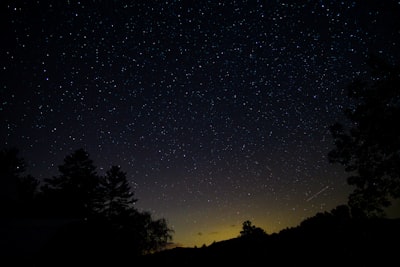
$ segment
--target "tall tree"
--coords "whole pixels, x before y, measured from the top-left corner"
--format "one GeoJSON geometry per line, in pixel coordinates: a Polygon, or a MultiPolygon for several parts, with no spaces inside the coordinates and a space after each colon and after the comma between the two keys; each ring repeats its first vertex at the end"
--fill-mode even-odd
{"type": "Polygon", "coordinates": [[[127,253],[138,255],[157,251],[165,247],[168,242],[172,239],[172,229],[168,228],[166,220],[164,218],[156,220],[153,219],[150,213],[137,211],[133,205],[138,200],[134,198],[134,194],[131,189],[127,180],[126,173],[122,171],[119,166],[112,166],[101,179],[97,199],[97,213],[108,220],[114,228],[116,237],[120,240],[120,245],[122,244],[127,253]]]}
{"type": "Polygon", "coordinates": [[[393,199],[400,198],[400,127],[398,127],[400,120],[400,66],[393,66],[384,61],[373,57],[369,62],[371,69],[371,76],[367,79],[358,79],[348,87],[348,95],[358,103],[354,108],[345,110],[345,114],[349,121],[348,127],[338,122],[331,127],[331,133],[334,140],[335,147],[328,155],[331,162],[342,164],[351,175],[348,179],[349,184],[356,187],[349,197],[349,206],[360,215],[373,216],[384,216],[384,208],[390,206],[393,199]]]}
{"type": "Polygon", "coordinates": [[[112,166],[107,172],[105,176],[101,178],[100,183],[98,203],[98,212],[103,215],[109,218],[115,216],[117,216],[131,209],[133,204],[138,200],[134,198],[134,193],[132,192],[126,177],[126,173],[122,171],[119,166],[112,166]]]}
{"type": "MultiPolygon", "coordinates": [[[[5,148],[0,151],[0,173],[1,183],[0,190],[1,203],[5,204],[7,202],[16,201],[18,196],[17,193],[17,181],[21,175],[25,170],[25,161],[18,155],[19,151],[15,148],[5,148]]],[[[6,205],[3,207],[6,208],[6,205]]]]}
{"type": "Polygon", "coordinates": [[[70,226],[73,230],[86,232],[86,227],[100,229],[105,237],[101,246],[110,248],[110,253],[120,254],[139,255],[163,248],[172,237],[172,230],[167,227],[166,219],[153,220],[149,213],[136,211],[133,204],[137,201],[134,197],[124,172],[117,166],[113,166],[107,171],[105,176],[100,178],[96,173],[96,169],[86,150],[80,149],[65,157],[63,164],[59,166],[60,175],[45,180],[46,184],[42,188],[42,203],[47,206],[44,211],[49,215],[67,217],[86,218],[90,216],[91,220],[80,222],[75,230],[74,224],[70,226]]]}
{"type": "Polygon", "coordinates": [[[38,180],[29,175],[24,175],[26,168],[25,160],[19,156],[19,152],[17,148],[13,147],[14,148],[5,148],[0,151],[0,211],[3,216],[19,216],[17,217],[32,215],[37,188],[39,184],[38,180]]]}
{"type": "Polygon", "coordinates": [[[49,179],[45,179],[46,185],[41,189],[48,198],[47,203],[52,205],[50,213],[67,216],[82,218],[86,218],[94,213],[94,206],[99,183],[99,178],[96,172],[96,168],[88,153],[83,149],[78,149],[71,154],[65,157],[63,164],[58,167],[60,174],[49,179]]]}
{"type": "Polygon", "coordinates": [[[33,217],[37,216],[38,208],[38,198],[39,192],[38,190],[40,182],[34,177],[30,175],[24,175],[26,176],[19,177],[17,181],[18,203],[17,202],[18,208],[18,212],[20,216],[24,216],[33,217]]]}

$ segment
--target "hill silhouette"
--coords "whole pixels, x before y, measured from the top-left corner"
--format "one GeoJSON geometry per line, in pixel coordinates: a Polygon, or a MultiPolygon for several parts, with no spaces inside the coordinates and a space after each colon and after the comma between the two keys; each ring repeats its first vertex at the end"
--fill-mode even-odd
{"type": "MultiPolygon", "coordinates": [[[[115,239],[114,233],[109,231],[105,232],[108,228],[98,222],[86,222],[82,221],[66,222],[59,221],[51,223],[52,227],[43,227],[43,222],[32,229],[26,229],[19,234],[24,236],[18,241],[29,240],[28,235],[36,233],[40,238],[31,237],[32,244],[19,243],[18,248],[11,248],[12,242],[6,242],[2,248],[2,252],[8,251],[7,259],[12,260],[18,267],[20,262],[25,266],[171,266],[256,266],[391,266],[397,259],[398,249],[396,245],[400,237],[400,219],[374,218],[362,219],[350,217],[337,211],[348,210],[347,206],[340,206],[330,212],[318,213],[314,216],[301,222],[298,226],[282,230],[278,233],[268,234],[257,227],[253,228],[259,230],[247,232],[235,238],[216,242],[208,246],[198,247],[177,247],[139,256],[130,253],[129,244],[115,239]],[[45,235],[52,237],[46,240],[45,235]],[[64,225],[60,227],[55,224],[64,225]]],[[[9,232],[8,235],[15,238],[15,233],[9,232]]]]}
{"type": "Polygon", "coordinates": [[[184,248],[180,247],[161,251],[171,239],[171,231],[164,219],[154,220],[149,213],[137,211],[132,205],[135,201],[126,180],[126,174],[116,166],[111,167],[105,176],[98,176],[88,154],[82,150],[76,151],[66,157],[64,164],[60,165],[60,175],[50,179],[38,190],[39,183],[32,177],[23,175],[23,159],[19,158],[15,150],[2,150],[3,166],[1,176],[6,189],[2,194],[2,211],[0,215],[0,252],[4,262],[14,262],[13,266],[157,266],[164,265],[183,266],[234,265],[257,266],[261,265],[274,266],[336,266],[340,265],[353,266],[386,266],[397,260],[397,249],[395,245],[400,239],[400,219],[389,219],[382,217],[359,216],[348,204],[339,206],[329,212],[321,212],[303,221],[296,227],[284,229],[278,233],[270,234],[248,221],[243,222],[243,228],[238,237],[218,242],[199,248],[184,248]],[[69,196],[75,197],[71,203],[69,196]],[[92,177],[94,182],[85,178],[92,177]]]}
{"type": "Polygon", "coordinates": [[[218,242],[199,248],[185,248],[179,247],[144,256],[141,261],[148,266],[208,266],[212,265],[229,266],[343,266],[388,266],[397,260],[397,248],[394,244],[400,239],[400,219],[392,219],[378,218],[368,219],[338,218],[328,213],[318,213],[317,215],[302,222],[299,226],[282,230],[278,233],[250,236],[243,236],[218,242]]]}

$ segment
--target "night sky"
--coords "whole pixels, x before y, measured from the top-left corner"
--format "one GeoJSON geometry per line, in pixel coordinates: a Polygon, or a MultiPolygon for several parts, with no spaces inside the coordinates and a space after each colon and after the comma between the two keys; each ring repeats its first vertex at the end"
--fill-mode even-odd
{"type": "Polygon", "coordinates": [[[334,147],[328,127],[335,122],[344,120],[343,112],[351,103],[346,94],[346,86],[356,75],[365,73],[367,56],[372,52],[396,63],[400,57],[400,3],[396,1],[98,1],[38,1],[28,0],[1,2],[0,87],[0,138],[2,147],[16,146],[28,164],[27,172],[41,180],[58,174],[57,166],[62,164],[64,157],[80,147],[87,150],[101,175],[113,165],[120,165],[127,175],[138,201],[135,207],[151,212],[155,218],[164,217],[175,231],[173,242],[183,246],[198,246],[238,236],[244,220],[250,220],[269,234],[299,224],[303,219],[346,203],[350,190],[342,166],[330,164],[326,154],[334,147]]]}

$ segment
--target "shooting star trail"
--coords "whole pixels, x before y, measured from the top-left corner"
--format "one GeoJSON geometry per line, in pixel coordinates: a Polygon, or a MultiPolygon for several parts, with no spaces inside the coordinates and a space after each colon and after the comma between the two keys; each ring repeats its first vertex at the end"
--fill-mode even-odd
{"type": "Polygon", "coordinates": [[[329,186],[326,186],[319,191],[310,197],[306,200],[308,202],[319,195],[320,194],[329,188],[329,186]]]}

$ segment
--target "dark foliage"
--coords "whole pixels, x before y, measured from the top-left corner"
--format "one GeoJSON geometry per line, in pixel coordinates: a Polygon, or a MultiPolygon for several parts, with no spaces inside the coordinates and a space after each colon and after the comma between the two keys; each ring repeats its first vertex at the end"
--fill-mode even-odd
{"type": "Polygon", "coordinates": [[[0,217],[25,217],[33,215],[34,212],[35,200],[39,183],[35,178],[29,175],[24,175],[26,167],[25,160],[21,157],[20,158],[18,149],[14,148],[9,148],[0,150],[0,217]]]}
{"type": "Polygon", "coordinates": [[[371,67],[371,77],[357,80],[348,87],[348,95],[355,100],[357,104],[355,108],[347,109],[345,114],[350,123],[349,127],[336,123],[331,128],[331,132],[334,139],[335,149],[329,153],[330,161],[342,164],[351,175],[348,179],[349,184],[355,186],[355,190],[349,197],[349,204],[355,214],[369,216],[384,216],[384,208],[389,206],[392,200],[400,197],[400,130],[398,126],[400,119],[400,66],[393,66],[373,56],[369,63],[371,67]]]}
{"type": "Polygon", "coordinates": [[[96,168],[90,158],[88,153],[83,148],[75,151],[64,159],[64,163],[58,167],[60,175],[45,180],[45,184],[42,188],[45,197],[47,198],[46,203],[50,205],[47,211],[50,214],[75,218],[87,218],[93,215],[95,202],[94,202],[97,191],[97,187],[99,182],[99,178],[96,172],[96,168]]]}
{"type": "Polygon", "coordinates": [[[248,220],[244,222],[243,221],[242,230],[241,232],[240,230],[240,236],[246,238],[253,237],[257,237],[261,236],[266,235],[266,232],[261,228],[254,225],[252,225],[252,222],[248,220]]]}
{"type": "Polygon", "coordinates": [[[215,243],[199,248],[177,248],[170,250],[162,250],[172,238],[173,231],[169,229],[165,219],[154,220],[150,213],[137,211],[134,207],[136,200],[126,179],[126,175],[119,167],[113,166],[104,177],[97,176],[94,165],[85,151],[77,151],[66,157],[60,168],[61,175],[46,181],[43,192],[37,191],[38,183],[33,177],[23,175],[26,166],[15,150],[2,150],[1,173],[2,183],[8,183],[9,194],[2,194],[2,199],[7,200],[13,212],[2,213],[4,218],[0,221],[0,250],[3,254],[3,260],[18,266],[126,266],[130,265],[149,266],[171,265],[178,266],[236,265],[255,266],[264,265],[295,266],[385,266],[397,260],[397,249],[392,244],[400,239],[400,219],[362,218],[355,216],[346,205],[339,206],[329,212],[322,212],[304,220],[299,226],[283,230],[278,233],[268,234],[262,229],[253,225],[251,221],[244,221],[239,237],[215,243]],[[66,205],[68,197],[76,198],[72,203],[79,212],[64,206],[58,211],[49,210],[49,206],[57,210],[57,204],[66,205]],[[84,186],[91,193],[86,195],[82,192],[74,194],[84,186]],[[92,176],[89,180],[84,174],[92,176]],[[64,177],[67,181],[62,181],[60,177],[64,177]],[[84,176],[84,182],[78,179],[84,176]]]}
{"type": "Polygon", "coordinates": [[[107,172],[105,176],[100,178],[100,179],[97,191],[96,202],[96,212],[101,215],[110,218],[114,217],[127,212],[131,209],[133,204],[138,200],[133,197],[134,196],[133,191],[132,193],[126,177],[126,173],[121,170],[119,166],[112,166],[107,172]]]}
{"type": "Polygon", "coordinates": [[[397,260],[397,248],[393,245],[400,237],[400,219],[360,219],[351,217],[349,207],[342,205],[329,212],[319,213],[312,217],[305,220],[297,227],[285,229],[278,233],[268,235],[264,234],[255,239],[239,237],[232,239],[214,243],[206,247],[198,248],[176,248],[149,255],[143,256],[143,262],[148,266],[170,265],[175,266],[208,266],[212,265],[219,266],[300,266],[388,266],[397,260]]]}
{"type": "Polygon", "coordinates": [[[103,178],[96,173],[96,168],[86,151],[82,149],[77,150],[65,157],[63,164],[59,166],[60,175],[45,180],[42,189],[38,191],[39,182],[31,176],[22,175],[25,170],[25,161],[19,157],[17,149],[3,149],[0,154],[1,170],[1,210],[0,233],[3,237],[0,241],[0,251],[7,252],[3,258],[16,264],[39,266],[118,266],[129,261],[133,261],[143,254],[159,251],[171,241],[173,231],[169,228],[165,219],[153,219],[149,212],[140,212],[134,208],[135,199],[126,177],[126,173],[116,166],[112,166],[103,178]]]}

